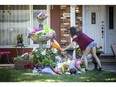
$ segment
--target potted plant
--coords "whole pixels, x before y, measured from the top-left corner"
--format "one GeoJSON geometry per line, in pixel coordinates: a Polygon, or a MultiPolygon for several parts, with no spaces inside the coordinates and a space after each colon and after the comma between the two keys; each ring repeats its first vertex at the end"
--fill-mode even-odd
{"type": "Polygon", "coordinates": [[[96,52],[97,56],[100,56],[101,53],[103,53],[103,51],[101,51],[102,47],[102,46],[97,47],[99,46],[96,47],[96,52]]]}
{"type": "Polygon", "coordinates": [[[17,37],[17,46],[24,46],[23,41],[23,34],[18,34],[17,37]]]}

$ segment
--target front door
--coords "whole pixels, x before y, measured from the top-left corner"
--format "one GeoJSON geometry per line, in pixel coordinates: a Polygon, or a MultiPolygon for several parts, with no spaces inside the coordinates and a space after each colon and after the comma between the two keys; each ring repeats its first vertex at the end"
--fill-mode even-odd
{"type": "Polygon", "coordinates": [[[97,45],[98,47],[101,46],[104,48],[102,49],[104,52],[105,46],[104,47],[105,43],[104,45],[105,36],[104,38],[105,34],[105,19],[104,21],[105,17],[105,6],[101,5],[96,6],[98,5],[90,5],[92,6],[88,5],[83,7],[85,8],[83,9],[84,11],[83,22],[84,20],[83,26],[83,30],[86,34],[92,38],[97,42],[97,45]]]}

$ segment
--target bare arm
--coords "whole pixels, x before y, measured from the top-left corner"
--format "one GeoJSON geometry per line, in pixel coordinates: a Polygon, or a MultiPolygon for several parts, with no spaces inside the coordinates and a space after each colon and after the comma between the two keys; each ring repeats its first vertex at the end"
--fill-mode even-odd
{"type": "Polygon", "coordinates": [[[64,51],[68,49],[74,45],[74,42],[72,42],[65,48],[61,50],[64,51]]]}

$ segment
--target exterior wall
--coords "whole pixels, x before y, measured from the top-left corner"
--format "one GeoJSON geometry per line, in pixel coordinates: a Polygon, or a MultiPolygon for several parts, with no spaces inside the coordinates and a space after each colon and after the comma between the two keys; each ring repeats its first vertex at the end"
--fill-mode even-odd
{"type": "Polygon", "coordinates": [[[55,30],[56,34],[56,39],[60,45],[60,35],[61,37],[60,32],[60,6],[58,5],[52,5],[50,11],[50,21],[51,27],[50,28],[55,30]]]}
{"type": "Polygon", "coordinates": [[[110,55],[114,55],[113,54],[112,50],[111,45],[115,45],[114,44],[116,45],[116,6],[112,6],[114,7],[114,20],[113,18],[114,24],[114,28],[113,29],[109,29],[109,6],[106,6],[106,15],[107,13],[106,18],[106,53],[110,55]]]}
{"type": "Polygon", "coordinates": [[[82,30],[82,6],[80,5],[61,5],[60,8],[60,16],[61,24],[60,25],[61,29],[60,27],[61,31],[61,47],[65,47],[65,46],[69,45],[69,44],[71,40],[70,36],[70,32],[69,28],[72,26],[78,26],[76,27],[80,30],[82,30]]]}
{"type": "Polygon", "coordinates": [[[70,42],[70,37],[69,32],[70,34],[69,30],[71,18],[70,17],[70,5],[61,5],[60,8],[60,18],[61,22],[60,27],[61,33],[60,31],[61,35],[61,46],[63,47],[67,46],[70,42]]]}

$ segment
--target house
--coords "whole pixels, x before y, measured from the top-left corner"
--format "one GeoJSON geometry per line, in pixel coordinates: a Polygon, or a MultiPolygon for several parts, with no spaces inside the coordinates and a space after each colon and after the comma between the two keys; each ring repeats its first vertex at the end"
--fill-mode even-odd
{"type": "Polygon", "coordinates": [[[113,55],[111,45],[116,44],[116,38],[115,40],[116,34],[116,24],[115,26],[116,19],[115,14],[116,16],[116,6],[114,5],[0,5],[0,51],[4,50],[11,51],[11,55],[10,60],[12,60],[12,56],[13,57],[17,56],[17,51],[20,55],[21,52],[29,52],[31,51],[33,47],[38,47],[38,44],[37,44],[30,39],[26,38],[29,31],[28,32],[28,28],[34,28],[38,27],[37,16],[40,13],[38,12],[45,11],[48,15],[48,17],[46,21],[43,22],[45,23],[50,26],[50,27],[56,31],[56,39],[60,44],[63,48],[64,47],[69,44],[71,39],[70,40],[69,30],[70,26],[77,26],[77,27],[96,41],[98,46],[102,46],[103,47],[102,51],[104,51],[105,55],[113,55]],[[15,47],[16,43],[16,36],[19,34],[23,34],[24,40],[25,48],[15,47]]]}

